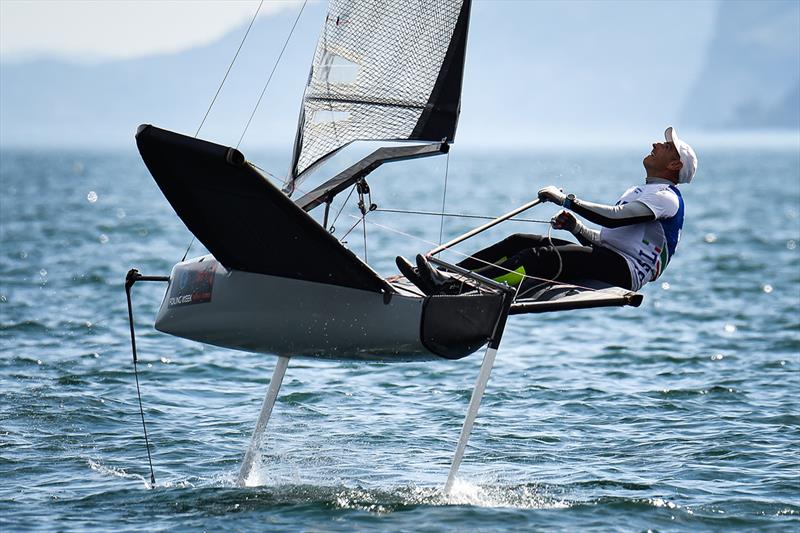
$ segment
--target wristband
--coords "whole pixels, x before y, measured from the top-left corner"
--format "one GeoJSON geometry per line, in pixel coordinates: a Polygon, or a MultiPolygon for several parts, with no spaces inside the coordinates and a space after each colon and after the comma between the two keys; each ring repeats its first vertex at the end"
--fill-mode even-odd
{"type": "Polygon", "coordinates": [[[574,201],[576,199],[574,194],[568,194],[565,198],[565,199],[563,203],[563,207],[567,209],[571,209],[574,201]]]}

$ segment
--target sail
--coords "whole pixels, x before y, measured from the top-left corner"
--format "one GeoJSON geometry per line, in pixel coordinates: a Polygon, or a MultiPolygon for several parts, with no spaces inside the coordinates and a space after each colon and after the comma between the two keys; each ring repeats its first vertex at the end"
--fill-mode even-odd
{"type": "Polygon", "coordinates": [[[332,0],[316,50],[301,109],[288,188],[293,189],[294,182],[306,172],[354,140],[408,141],[453,141],[458,119],[470,4],[470,0],[332,0]]]}

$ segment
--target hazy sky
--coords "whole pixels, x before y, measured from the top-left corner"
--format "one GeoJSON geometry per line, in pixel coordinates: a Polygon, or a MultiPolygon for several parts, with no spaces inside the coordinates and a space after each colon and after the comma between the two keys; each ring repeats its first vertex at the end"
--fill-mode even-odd
{"type": "MultiPolygon", "coordinates": [[[[474,0],[458,142],[510,144],[572,143],[641,138],[642,132],[659,132],[679,119],[681,104],[706,61],[708,44],[714,32],[718,3],[714,0],[474,0]]],[[[145,119],[178,130],[195,128],[260,1],[256,0],[0,0],[0,60],[6,64],[3,77],[4,140],[10,144],[78,142],[72,130],[76,120],[82,123],[80,142],[129,142],[131,129],[145,119]],[[24,63],[44,56],[68,60],[37,66],[24,63]],[[115,61],[153,55],[143,61],[115,61]],[[91,66],[71,64],[77,62],[100,63],[91,66]],[[194,89],[182,96],[188,84],[194,89]],[[159,56],[179,52],[174,58],[159,56]]],[[[241,129],[251,108],[243,102],[263,85],[262,74],[272,63],[302,0],[266,0],[261,9],[260,31],[252,34],[202,133],[219,143],[241,129]]],[[[250,135],[264,144],[285,146],[294,133],[300,96],[327,2],[310,0],[287,57],[273,81],[270,94],[250,135]]]]}
{"type": "MultiPolygon", "coordinates": [[[[23,60],[41,56],[57,56],[88,61],[139,56],[157,53],[178,51],[213,41],[232,29],[250,20],[258,8],[258,0],[71,0],[0,0],[0,56],[4,60],[23,60]]],[[[258,15],[266,15],[286,8],[297,9],[299,0],[266,0],[258,15]]]]}
{"type": "MultiPolygon", "coordinates": [[[[0,59],[7,61],[22,61],[40,57],[58,57],[90,62],[107,59],[126,58],[183,50],[211,42],[238,26],[248,22],[258,8],[260,0],[0,0],[0,59]]],[[[674,0],[674,6],[690,18],[708,18],[710,1],[674,0]]],[[[296,10],[303,0],[265,0],[258,15],[262,16],[286,9],[296,10]]],[[[630,0],[632,7],[641,7],[649,0],[630,0]]],[[[583,0],[564,0],[579,10],[583,0]]],[[[474,0],[491,5],[499,0],[474,0]]],[[[506,9],[516,3],[505,0],[506,9]]],[[[516,0],[529,3],[536,0],[516,0]]],[[[308,0],[317,3],[323,0],[308,0]]]]}

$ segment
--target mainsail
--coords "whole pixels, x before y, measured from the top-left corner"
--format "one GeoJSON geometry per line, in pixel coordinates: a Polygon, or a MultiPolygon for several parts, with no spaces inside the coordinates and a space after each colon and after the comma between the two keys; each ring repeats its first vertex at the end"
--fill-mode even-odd
{"type": "Polygon", "coordinates": [[[378,2],[359,0],[332,0],[316,50],[303,100],[287,188],[291,190],[302,175],[351,142],[358,140],[402,141],[411,140],[438,142],[454,140],[459,111],[464,60],[471,0],[385,0],[378,2]]]}

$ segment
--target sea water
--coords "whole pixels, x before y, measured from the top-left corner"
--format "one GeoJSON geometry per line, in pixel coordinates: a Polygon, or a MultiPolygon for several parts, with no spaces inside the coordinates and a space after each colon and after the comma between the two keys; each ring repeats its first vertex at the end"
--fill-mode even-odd
{"type": "MultiPolygon", "coordinates": [[[[3,151],[0,173],[0,531],[113,529],[119,531],[229,530],[396,531],[533,530],[790,530],[800,528],[800,160],[797,149],[714,149],[697,146],[701,158],[696,183],[682,187],[687,216],[679,251],[662,277],[644,288],[643,306],[511,317],[454,490],[450,497],[441,493],[483,352],[459,361],[389,364],[291,360],[250,487],[237,488],[234,483],[276,358],[221,349],[163,335],[151,327],[165,290],[163,284],[138,282],[133,291],[143,405],[152,449],[157,487],[151,489],[134,382],[123,280],[132,266],[149,275],[167,275],[192,240],[134,152],[3,151]]],[[[642,181],[641,153],[626,150],[477,153],[456,148],[449,157],[387,165],[371,175],[372,200],[381,208],[441,211],[446,172],[445,211],[496,216],[534,197],[539,188],[552,183],[589,200],[613,203],[626,187],[642,181]]],[[[367,231],[367,262],[383,275],[395,274],[394,255],[413,255],[478,225],[477,220],[372,212],[361,226],[353,196],[334,222],[341,203],[333,205],[330,226],[362,258],[367,231]]],[[[507,223],[456,248],[451,260],[513,232],[546,233],[546,224],[507,223]]],[[[247,154],[264,169],[285,168],[284,154],[247,154]]],[[[524,215],[547,221],[556,208],[546,205],[524,215]]],[[[189,257],[205,252],[194,242],[189,257]]]]}

